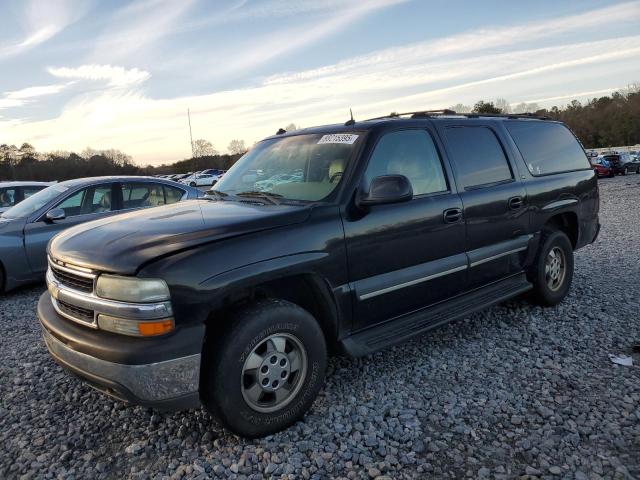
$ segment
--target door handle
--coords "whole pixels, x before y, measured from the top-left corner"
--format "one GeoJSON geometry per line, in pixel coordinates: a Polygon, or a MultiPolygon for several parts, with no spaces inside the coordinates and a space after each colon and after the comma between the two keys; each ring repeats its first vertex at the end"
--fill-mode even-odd
{"type": "Polygon", "coordinates": [[[513,210],[520,209],[524,204],[523,198],[520,196],[515,196],[517,197],[512,197],[508,200],[508,204],[509,208],[513,210]]]}
{"type": "Polygon", "coordinates": [[[462,209],[460,208],[452,208],[444,210],[443,215],[443,219],[445,223],[454,223],[459,222],[462,218],[462,209]]]}

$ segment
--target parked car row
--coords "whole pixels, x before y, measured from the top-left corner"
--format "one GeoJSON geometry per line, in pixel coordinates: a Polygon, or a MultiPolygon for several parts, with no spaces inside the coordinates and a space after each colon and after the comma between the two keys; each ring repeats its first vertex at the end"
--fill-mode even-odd
{"type": "Polygon", "coordinates": [[[599,155],[596,157],[590,157],[591,164],[598,177],[612,177],[618,174],[625,175],[631,173],[640,173],[640,156],[635,152],[628,153],[610,153],[599,155]]]}
{"type": "Polygon", "coordinates": [[[219,179],[223,176],[226,170],[214,169],[209,169],[201,171],[182,174],[158,175],[155,178],[163,178],[173,180],[188,185],[192,187],[211,186],[215,185],[219,179]]]}

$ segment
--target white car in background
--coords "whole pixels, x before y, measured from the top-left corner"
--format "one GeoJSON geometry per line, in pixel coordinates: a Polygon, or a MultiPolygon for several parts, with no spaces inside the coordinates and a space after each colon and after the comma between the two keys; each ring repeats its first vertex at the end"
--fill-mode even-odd
{"type": "Polygon", "coordinates": [[[219,179],[220,175],[204,174],[194,174],[179,180],[179,182],[193,187],[208,186],[212,186],[219,179]]]}

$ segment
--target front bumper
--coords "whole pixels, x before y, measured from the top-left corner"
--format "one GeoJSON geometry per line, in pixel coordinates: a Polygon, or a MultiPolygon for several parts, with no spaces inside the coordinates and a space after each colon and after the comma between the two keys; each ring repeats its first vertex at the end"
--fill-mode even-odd
{"type": "Polygon", "coordinates": [[[43,329],[43,338],[51,355],[61,366],[75,374],[97,389],[111,396],[130,403],[162,409],[180,409],[195,408],[200,405],[198,390],[201,354],[197,353],[159,361],[153,363],[131,364],[113,362],[82,352],[75,348],[72,341],[65,342],[65,338],[55,334],[48,326],[55,322],[64,321],[53,308],[50,295],[46,293],[41,296],[38,306],[38,317],[43,329]]]}

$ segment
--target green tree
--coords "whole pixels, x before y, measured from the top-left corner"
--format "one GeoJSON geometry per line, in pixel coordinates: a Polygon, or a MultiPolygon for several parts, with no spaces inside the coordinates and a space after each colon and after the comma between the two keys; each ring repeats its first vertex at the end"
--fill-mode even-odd
{"type": "Polygon", "coordinates": [[[473,113],[496,114],[502,113],[501,109],[495,106],[493,102],[487,102],[480,100],[475,104],[473,109],[473,113]]]}

